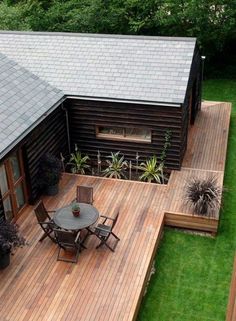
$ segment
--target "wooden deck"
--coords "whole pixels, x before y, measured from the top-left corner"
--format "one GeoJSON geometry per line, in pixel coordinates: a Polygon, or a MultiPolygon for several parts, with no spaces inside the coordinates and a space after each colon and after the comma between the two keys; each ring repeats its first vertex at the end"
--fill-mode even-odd
{"type": "Polygon", "coordinates": [[[181,171],[172,171],[168,186],[168,195],[169,201],[167,205],[165,217],[165,224],[171,226],[181,227],[210,232],[215,235],[218,229],[219,217],[219,211],[216,211],[210,218],[200,217],[194,214],[193,209],[184,202],[185,187],[187,182],[193,177],[203,179],[209,177],[216,177],[219,186],[223,188],[224,171],[226,158],[228,136],[231,110],[231,103],[209,102],[202,103],[202,109],[189,133],[188,142],[188,146],[181,171]]]}
{"type": "Polygon", "coordinates": [[[50,321],[55,320],[120,320],[134,320],[139,305],[159,239],[162,232],[165,201],[165,187],[152,184],[135,183],[128,181],[119,181],[89,177],[82,177],[65,174],[59,196],[51,198],[45,198],[46,206],[51,209],[67,204],[75,197],[76,186],[80,184],[87,184],[94,187],[94,205],[100,212],[111,216],[119,207],[120,215],[114,232],[121,238],[114,254],[106,248],[95,250],[98,240],[92,235],[86,244],[88,249],[81,252],[78,264],[73,264],[56,261],[57,248],[49,239],[38,243],[41,233],[30,206],[18,222],[30,245],[18,251],[13,257],[10,267],[0,274],[0,299],[1,321],[40,320],[50,321]]]}
{"type": "Polygon", "coordinates": [[[184,160],[184,166],[182,170],[172,172],[168,185],[163,186],[153,184],[65,174],[61,183],[60,193],[55,197],[45,197],[44,200],[48,209],[54,209],[69,203],[75,196],[76,185],[85,184],[93,186],[94,190],[94,205],[102,214],[113,215],[118,208],[120,212],[119,220],[115,228],[115,232],[121,239],[114,254],[106,248],[94,249],[99,241],[93,236],[88,239],[87,245],[88,249],[83,251],[80,256],[77,264],[73,264],[56,261],[57,253],[57,247],[49,239],[39,243],[41,231],[35,220],[32,207],[28,206],[18,222],[28,242],[28,246],[18,250],[12,258],[11,265],[5,270],[0,272],[0,321],[50,321],[54,320],[61,321],[98,321],[135,321],[158,243],[162,234],[163,224],[212,231],[216,231],[219,217],[218,212],[210,220],[193,215],[190,208],[184,204],[184,184],[191,176],[204,177],[213,174],[217,176],[219,184],[223,185],[223,181],[230,113],[230,104],[213,103],[204,106],[189,136],[189,147],[184,160]],[[213,123],[212,118],[217,122],[217,126],[213,123]]]}
{"type": "Polygon", "coordinates": [[[228,304],[227,311],[226,321],[235,321],[236,319],[236,253],[235,255],[234,264],[232,276],[230,291],[229,296],[229,300],[228,304]]]}

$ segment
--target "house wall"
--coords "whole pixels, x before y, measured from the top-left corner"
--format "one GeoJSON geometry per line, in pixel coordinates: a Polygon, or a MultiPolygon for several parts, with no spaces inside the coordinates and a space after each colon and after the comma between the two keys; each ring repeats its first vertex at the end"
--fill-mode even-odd
{"type": "Polygon", "coordinates": [[[68,154],[68,148],[66,126],[66,120],[65,111],[60,107],[59,107],[53,112],[39,125],[28,135],[22,147],[24,158],[24,162],[28,188],[29,202],[32,203],[36,200],[40,193],[38,183],[38,171],[40,158],[46,153],[49,152],[58,157],[60,157],[60,152],[64,155],[68,154]]]}
{"type": "Polygon", "coordinates": [[[4,218],[4,211],[2,199],[1,190],[0,191],[0,223],[4,218]]]}
{"type": "Polygon", "coordinates": [[[201,107],[201,97],[202,75],[202,68],[200,52],[198,46],[196,45],[191,69],[185,98],[184,103],[182,107],[182,122],[183,124],[181,142],[182,140],[181,159],[181,164],[187,147],[188,134],[189,126],[193,125],[197,114],[201,107]],[[190,120],[190,113],[189,108],[191,93],[195,96],[195,103],[193,107],[194,113],[190,120]],[[196,81],[196,87],[193,86],[196,81]],[[191,91],[195,89],[195,93],[191,91]]]}
{"type": "Polygon", "coordinates": [[[180,169],[180,163],[182,130],[182,109],[178,107],[162,107],[146,105],[130,104],[111,102],[92,101],[75,99],[68,99],[65,106],[68,110],[69,114],[71,145],[72,151],[76,143],[79,149],[95,160],[99,149],[103,157],[113,152],[120,151],[125,155],[126,159],[135,161],[136,152],[139,152],[141,157],[140,160],[153,155],[153,154],[160,155],[163,149],[165,133],[168,129],[172,131],[171,146],[167,154],[166,165],[171,169],[180,169]],[[151,128],[152,132],[152,143],[142,142],[136,142],[113,140],[109,140],[96,137],[96,125],[123,127],[151,128]]]}

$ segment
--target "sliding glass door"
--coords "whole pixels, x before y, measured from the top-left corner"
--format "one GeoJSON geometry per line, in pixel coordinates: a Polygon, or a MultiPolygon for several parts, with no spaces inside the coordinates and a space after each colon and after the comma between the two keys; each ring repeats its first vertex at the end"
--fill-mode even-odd
{"type": "Polygon", "coordinates": [[[9,158],[0,165],[0,186],[3,202],[6,219],[10,221],[16,219],[16,218],[25,205],[27,200],[26,187],[25,180],[25,176],[23,167],[22,156],[20,151],[16,151],[18,152],[13,153],[9,158]]]}

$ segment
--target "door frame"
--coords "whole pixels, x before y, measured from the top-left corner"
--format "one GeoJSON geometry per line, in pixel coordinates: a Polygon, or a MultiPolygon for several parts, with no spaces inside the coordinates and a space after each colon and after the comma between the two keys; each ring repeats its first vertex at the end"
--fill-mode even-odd
{"type": "Polygon", "coordinates": [[[20,171],[20,177],[15,181],[14,182],[13,172],[10,160],[11,153],[0,165],[4,165],[6,173],[8,185],[8,191],[4,194],[2,194],[2,202],[8,197],[10,197],[13,218],[12,219],[13,222],[17,220],[17,219],[25,208],[28,203],[28,196],[26,182],[26,178],[24,169],[23,160],[22,150],[20,148],[11,154],[15,153],[16,153],[18,159],[20,171]],[[15,188],[22,183],[25,204],[18,210],[17,203],[15,188]]]}

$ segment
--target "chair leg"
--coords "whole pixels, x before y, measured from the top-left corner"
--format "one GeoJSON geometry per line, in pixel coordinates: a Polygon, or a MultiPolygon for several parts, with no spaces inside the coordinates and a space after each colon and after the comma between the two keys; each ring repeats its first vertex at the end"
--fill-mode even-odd
{"type": "Polygon", "coordinates": [[[62,261],[72,263],[77,263],[78,261],[78,259],[80,250],[78,247],[76,250],[75,258],[73,259],[69,259],[65,258],[60,255],[61,251],[62,248],[65,250],[67,249],[63,248],[64,247],[59,247],[57,258],[57,261],[62,261]]]}
{"type": "Polygon", "coordinates": [[[111,233],[119,242],[120,240],[121,239],[116,236],[118,235],[116,235],[112,232],[111,233]]]}

